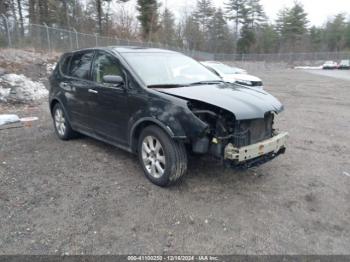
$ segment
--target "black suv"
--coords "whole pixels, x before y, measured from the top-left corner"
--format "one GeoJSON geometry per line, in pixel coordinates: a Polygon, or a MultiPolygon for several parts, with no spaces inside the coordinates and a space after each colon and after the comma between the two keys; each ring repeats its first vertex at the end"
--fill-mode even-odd
{"type": "Polygon", "coordinates": [[[187,170],[187,153],[210,154],[233,166],[243,165],[247,167],[265,162],[284,152],[287,133],[277,133],[273,126],[274,116],[284,109],[281,103],[266,92],[225,83],[217,76],[198,62],[182,54],[165,50],[134,47],[107,47],[81,50],[67,53],[63,55],[50,78],[50,90],[49,103],[56,133],[61,140],[71,139],[79,132],[137,154],[145,174],[154,183],[161,186],[167,186],[179,179],[187,170]]]}

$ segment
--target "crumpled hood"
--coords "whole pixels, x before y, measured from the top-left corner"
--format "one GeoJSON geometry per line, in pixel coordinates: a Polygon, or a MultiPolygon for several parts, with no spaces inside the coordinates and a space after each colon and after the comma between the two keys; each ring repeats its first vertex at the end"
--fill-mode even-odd
{"type": "Polygon", "coordinates": [[[157,88],[157,90],[164,93],[182,98],[204,102],[227,110],[233,113],[237,120],[264,118],[266,112],[270,112],[272,111],[278,113],[283,110],[283,105],[274,97],[263,90],[259,90],[237,86],[232,84],[219,84],[217,85],[203,85],[174,88],[157,88]]]}
{"type": "Polygon", "coordinates": [[[222,76],[224,81],[228,81],[228,82],[240,80],[253,81],[257,82],[261,82],[263,81],[259,78],[248,74],[226,74],[222,76]]]}

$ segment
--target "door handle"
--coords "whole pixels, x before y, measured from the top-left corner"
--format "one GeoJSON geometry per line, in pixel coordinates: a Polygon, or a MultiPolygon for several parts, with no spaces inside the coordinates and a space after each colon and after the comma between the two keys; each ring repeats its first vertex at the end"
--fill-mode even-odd
{"type": "Polygon", "coordinates": [[[98,94],[98,91],[97,91],[93,89],[88,89],[88,91],[89,93],[98,94]]]}

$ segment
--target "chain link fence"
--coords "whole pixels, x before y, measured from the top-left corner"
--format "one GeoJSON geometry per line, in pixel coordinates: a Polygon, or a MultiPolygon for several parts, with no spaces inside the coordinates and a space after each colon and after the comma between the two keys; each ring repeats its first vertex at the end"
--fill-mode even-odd
{"type": "Polygon", "coordinates": [[[321,61],[332,60],[336,61],[346,59],[350,59],[350,52],[315,52],[311,53],[282,53],[260,54],[218,54],[215,56],[217,60],[242,61],[240,62],[285,62],[291,64],[295,64],[293,63],[300,62],[298,63],[317,61],[315,62],[321,61]]]}
{"type": "Polygon", "coordinates": [[[65,52],[80,49],[101,46],[133,46],[159,48],[167,49],[181,52],[200,60],[214,60],[215,55],[210,53],[187,49],[184,47],[175,47],[153,42],[144,42],[126,39],[122,39],[115,37],[110,37],[100,36],[97,34],[89,34],[78,32],[73,28],[70,30],[51,27],[44,25],[32,24],[24,25],[23,32],[17,23],[10,21],[3,15],[0,16],[0,47],[17,48],[33,48],[36,50],[52,52],[65,52]]]}
{"type": "Polygon", "coordinates": [[[57,52],[64,52],[72,50],[101,46],[132,46],[162,48],[181,52],[198,60],[212,60],[236,62],[240,64],[244,63],[248,64],[255,63],[267,67],[267,64],[278,64],[278,66],[285,65],[319,65],[327,60],[333,60],[338,61],[344,59],[350,59],[350,52],[328,52],[306,53],[287,53],[265,54],[233,54],[211,53],[194,50],[190,50],[184,47],[174,47],[159,43],[149,42],[144,42],[113,37],[106,37],[95,34],[89,34],[77,32],[74,28],[70,30],[55,28],[44,25],[33,24],[25,25],[23,31],[17,22],[9,21],[3,14],[0,18],[0,47],[19,48],[33,48],[40,51],[57,52]]]}

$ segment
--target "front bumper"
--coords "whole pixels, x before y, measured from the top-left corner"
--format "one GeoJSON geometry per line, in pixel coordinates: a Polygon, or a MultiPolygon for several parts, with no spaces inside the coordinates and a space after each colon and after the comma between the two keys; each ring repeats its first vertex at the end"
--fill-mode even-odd
{"type": "Polygon", "coordinates": [[[240,164],[248,161],[254,159],[267,155],[271,155],[278,154],[285,151],[287,138],[288,138],[288,133],[285,132],[277,135],[267,140],[251,145],[243,147],[237,148],[232,144],[228,144],[225,148],[224,155],[225,160],[233,160],[236,164],[240,164]]]}

